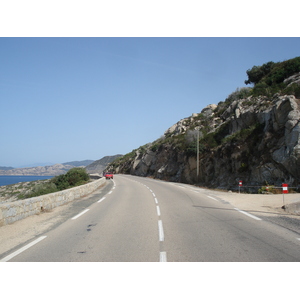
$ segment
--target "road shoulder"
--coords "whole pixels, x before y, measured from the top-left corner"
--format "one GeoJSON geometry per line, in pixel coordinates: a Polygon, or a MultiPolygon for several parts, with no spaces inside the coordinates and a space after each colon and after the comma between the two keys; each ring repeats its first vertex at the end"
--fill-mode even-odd
{"type": "Polygon", "coordinates": [[[112,184],[106,182],[103,186],[100,187],[92,193],[82,198],[55,208],[49,211],[45,211],[37,215],[34,215],[7,225],[0,227],[0,257],[5,256],[9,252],[24,245],[24,244],[56,227],[70,217],[81,211],[83,207],[87,207],[99,199],[108,192],[112,185],[112,184]]]}

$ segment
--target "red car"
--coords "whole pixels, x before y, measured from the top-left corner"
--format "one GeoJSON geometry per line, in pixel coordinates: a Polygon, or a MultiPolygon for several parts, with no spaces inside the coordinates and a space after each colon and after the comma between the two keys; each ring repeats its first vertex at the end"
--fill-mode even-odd
{"type": "Polygon", "coordinates": [[[105,174],[105,178],[108,179],[113,179],[113,173],[108,172],[106,173],[105,174]]]}

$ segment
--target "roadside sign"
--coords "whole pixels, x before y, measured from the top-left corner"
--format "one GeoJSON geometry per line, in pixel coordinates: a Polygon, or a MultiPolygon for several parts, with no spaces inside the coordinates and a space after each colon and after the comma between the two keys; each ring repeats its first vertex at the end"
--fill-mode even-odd
{"type": "Polygon", "coordinates": [[[284,184],[286,183],[282,184],[282,190],[283,194],[287,194],[288,192],[288,184],[284,184]]]}
{"type": "Polygon", "coordinates": [[[242,185],[242,180],[239,180],[239,194],[240,192],[240,188],[242,185]]]}

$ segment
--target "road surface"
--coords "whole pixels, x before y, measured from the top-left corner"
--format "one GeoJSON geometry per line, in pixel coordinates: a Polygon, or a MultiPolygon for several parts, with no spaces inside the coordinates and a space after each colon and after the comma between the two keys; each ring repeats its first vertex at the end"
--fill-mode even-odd
{"type": "Polygon", "coordinates": [[[145,178],[126,175],[115,175],[114,180],[110,180],[105,194],[82,207],[81,211],[69,216],[64,222],[16,249],[0,257],[0,261],[33,262],[224,262],[271,261],[275,262],[284,261],[289,262],[300,261],[300,234],[268,221],[260,216],[240,210],[224,200],[212,191],[184,184],[167,182],[145,178]]]}

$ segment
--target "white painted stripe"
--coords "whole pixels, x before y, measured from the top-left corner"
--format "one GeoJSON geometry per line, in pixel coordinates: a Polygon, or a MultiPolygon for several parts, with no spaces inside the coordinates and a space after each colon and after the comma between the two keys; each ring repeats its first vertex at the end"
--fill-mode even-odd
{"type": "Polygon", "coordinates": [[[297,240],[300,240],[300,238],[297,238],[297,240]]]}
{"type": "Polygon", "coordinates": [[[113,192],[111,191],[107,194],[111,194],[113,192]]]}
{"type": "Polygon", "coordinates": [[[154,192],[150,189],[149,190],[150,192],[154,192]]]}
{"type": "Polygon", "coordinates": [[[210,196],[207,196],[207,197],[216,201],[218,201],[218,200],[210,196]]]}
{"type": "Polygon", "coordinates": [[[99,203],[103,201],[103,200],[107,198],[105,197],[101,198],[98,202],[99,203]]]}
{"type": "Polygon", "coordinates": [[[115,185],[112,189],[114,190],[115,189],[115,185]]]}
{"type": "Polygon", "coordinates": [[[159,206],[156,206],[157,211],[157,215],[160,216],[160,210],[159,206]]]}
{"type": "Polygon", "coordinates": [[[47,237],[48,236],[42,236],[40,237],[34,241],[25,246],[9,255],[0,260],[0,262],[6,262],[13,258],[14,257],[28,249],[33,246],[47,237]]]}
{"type": "Polygon", "coordinates": [[[152,192],[153,197],[155,197],[157,196],[153,193],[152,192]]]}
{"type": "Polygon", "coordinates": [[[85,210],[74,217],[71,219],[74,220],[76,219],[88,211],[90,210],[88,209],[85,210]]]}
{"type": "Polygon", "coordinates": [[[164,241],[164,234],[162,222],[161,220],[158,221],[159,235],[159,241],[164,241]]]}
{"type": "Polygon", "coordinates": [[[244,214],[256,220],[263,220],[253,215],[243,211],[237,208],[233,208],[238,211],[239,211],[239,212],[244,214]]]}
{"type": "Polygon", "coordinates": [[[166,252],[160,252],[160,262],[167,262],[167,259],[166,252]]]}
{"type": "Polygon", "coordinates": [[[158,204],[158,201],[156,197],[154,199],[156,204],[158,204]]]}

